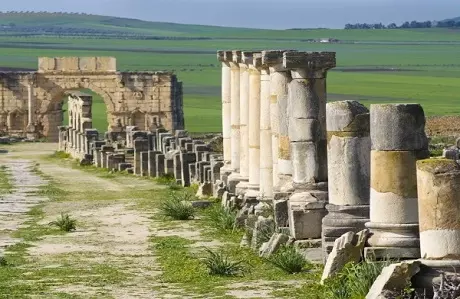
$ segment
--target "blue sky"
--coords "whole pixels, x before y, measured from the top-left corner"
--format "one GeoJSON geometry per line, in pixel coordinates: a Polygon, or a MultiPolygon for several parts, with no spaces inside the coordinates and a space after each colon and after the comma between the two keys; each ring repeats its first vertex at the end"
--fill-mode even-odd
{"type": "Polygon", "coordinates": [[[32,11],[52,11],[83,12],[96,14],[137,18],[152,21],[158,21],[229,26],[263,28],[277,28],[281,29],[298,27],[307,28],[327,27],[332,28],[342,28],[345,23],[367,22],[398,23],[408,20],[441,20],[447,18],[460,16],[460,0],[293,0],[128,0],[16,0],[12,1],[2,0],[1,10],[32,11]]]}

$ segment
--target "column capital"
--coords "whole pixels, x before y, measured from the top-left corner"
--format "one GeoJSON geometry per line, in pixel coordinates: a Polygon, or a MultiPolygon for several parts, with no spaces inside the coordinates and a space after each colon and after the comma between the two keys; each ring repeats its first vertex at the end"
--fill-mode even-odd
{"type": "Polygon", "coordinates": [[[233,52],[232,50],[232,62],[236,64],[237,66],[242,60],[242,51],[238,50],[234,50],[233,52]]]}
{"type": "Polygon", "coordinates": [[[336,67],[336,52],[294,52],[283,52],[283,65],[285,68],[298,71],[298,70],[302,70],[300,77],[311,77],[315,78],[325,75],[326,71],[332,68],[336,67]]]}
{"type": "Polygon", "coordinates": [[[226,51],[220,50],[217,53],[217,57],[218,61],[222,62],[223,63],[228,63],[233,62],[233,51],[229,51],[225,50],[226,51]]]}
{"type": "Polygon", "coordinates": [[[252,65],[253,63],[254,54],[258,52],[252,51],[244,51],[240,54],[242,54],[242,57],[241,62],[247,65],[252,65]]]}
{"type": "Polygon", "coordinates": [[[265,51],[262,51],[262,65],[269,67],[271,72],[276,72],[289,71],[289,69],[285,68],[283,64],[283,57],[285,52],[296,52],[296,50],[269,50],[265,51]]]}

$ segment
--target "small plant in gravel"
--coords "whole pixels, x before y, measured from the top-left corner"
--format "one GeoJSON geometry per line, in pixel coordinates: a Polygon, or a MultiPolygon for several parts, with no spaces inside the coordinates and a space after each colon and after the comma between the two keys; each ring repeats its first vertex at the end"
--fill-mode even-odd
{"type": "Polygon", "coordinates": [[[5,267],[9,265],[8,261],[7,260],[4,256],[0,256],[0,267],[5,267]]]}
{"type": "Polygon", "coordinates": [[[302,254],[297,251],[295,247],[289,246],[283,246],[275,253],[268,258],[268,261],[277,267],[290,274],[299,273],[308,267],[311,268],[311,264],[306,260],[302,254]]]}
{"type": "Polygon", "coordinates": [[[236,221],[236,212],[233,211],[225,208],[220,205],[216,205],[209,209],[207,213],[210,221],[212,222],[213,226],[213,227],[224,230],[233,230],[235,229],[236,221]]]}
{"type": "Polygon", "coordinates": [[[160,206],[160,211],[163,216],[169,217],[175,220],[189,220],[194,218],[196,213],[195,209],[190,202],[191,196],[194,196],[187,192],[183,192],[179,194],[172,192],[169,197],[163,200],[160,206]]]}
{"type": "Polygon", "coordinates": [[[69,214],[67,214],[61,213],[61,217],[56,220],[49,223],[49,224],[53,226],[57,226],[60,230],[67,232],[74,231],[76,230],[76,220],[71,218],[69,214]]]}
{"type": "Polygon", "coordinates": [[[233,276],[244,275],[246,270],[244,266],[242,261],[232,261],[224,254],[210,250],[211,249],[206,249],[208,256],[203,260],[208,270],[210,275],[233,276]]]}

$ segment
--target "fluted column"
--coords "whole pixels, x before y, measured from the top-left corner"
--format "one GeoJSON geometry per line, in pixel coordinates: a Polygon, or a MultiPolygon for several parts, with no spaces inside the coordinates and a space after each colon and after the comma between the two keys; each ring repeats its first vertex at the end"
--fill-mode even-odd
{"type": "Polygon", "coordinates": [[[219,61],[222,62],[222,121],[223,143],[223,147],[224,165],[221,169],[221,180],[226,183],[228,175],[231,173],[231,105],[231,72],[230,63],[232,60],[232,51],[219,51],[217,55],[219,61]]]}
{"type": "Polygon", "coordinates": [[[289,225],[292,236],[297,239],[316,238],[321,237],[321,222],[326,212],[325,207],[327,200],[327,149],[326,126],[326,74],[328,69],[335,67],[335,52],[284,52],[284,67],[291,69],[292,80],[289,84],[288,93],[289,136],[291,157],[293,164],[293,185],[296,192],[290,197],[288,209],[289,225]]]}
{"type": "Polygon", "coordinates": [[[231,98],[231,165],[232,171],[238,173],[240,168],[240,69],[239,64],[241,57],[241,51],[233,51],[232,55],[234,61],[230,62],[231,74],[231,92],[230,90],[231,98]]]}
{"type": "Polygon", "coordinates": [[[241,53],[241,58],[239,66],[240,68],[240,166],[239,181],[235,188],[235,193],[243,197],[248,188],[249,174],[250,165],[249,158],[249,122],[252,115],[249,105],[250,101],[250,74],[249,65],[252,65],[253,61],[253,52],[245,51],[241,53]]]}
{"type": "Polygon", "coordinates": [[[260,195],[263,200],[273,199],[273,169],[272,146],[271,121],[270,120],[270,74],[267,66],[261,66],[261,85],[260,108],[260,195]]]}
{"type": "Polygon", "coordinates": [[[417,193],[416,160],[429,156],[427,139],[425,133],[425,118],[423,108],[417,104],[384,104],[370,106],[371,142],[372,146],[371,157],[370,205],[370,222],[366,223],[372,234],[368,242],[371,248],[365,248],[365,255],[380,258],[420,258],[417,193]]]}
{"type": "Polygon", "coordinates": [[[249,81],[247,72],[247,68],[243,68],[243,72],[241,72],[240,65],[242,61],[242,51],[232,51],[233,61],[230,63],[231,67],[231,109],[232,127],[231,146],[232,152],[231,163],[232,173],[228,178],[227,188],[233,195],[241,191],[236,189],[240,182],[245,182],[248,180],[247,147],[248,143],[247,126],[248,117],[246,115],[248,113],[248,87],[249,81]],[[241,131],[241,118],[245,122],[244,131],[241,131]],[[246,172],[244,177],[240,172],[242,162],[245,173],[246,172]],[[242,84],[245,86],[241,89],[242,84]]]}
{"type": "Polygon", "coordinates": [[[261,88],[261,72],[259,68],[260,62],[260,55],[256,57],[255,53],[253,59],[253,64],[249,66],[249,114],[249,167],[249,182],[248,187],[249,189],[258,190],[260,181],[260,110],[261,88]]]}

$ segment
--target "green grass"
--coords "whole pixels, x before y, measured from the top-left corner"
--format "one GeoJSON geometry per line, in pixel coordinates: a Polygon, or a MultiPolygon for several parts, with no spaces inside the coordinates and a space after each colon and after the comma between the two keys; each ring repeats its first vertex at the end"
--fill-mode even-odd
{"type": "Polygon", "coordinates": [[[13,187],[13,186],[10,181],[9,177],[10,177],[8,170],[8,169],[5,165],[1,165],[3,166],[0,166],[0,194],[10,193],[13,187]]]}

